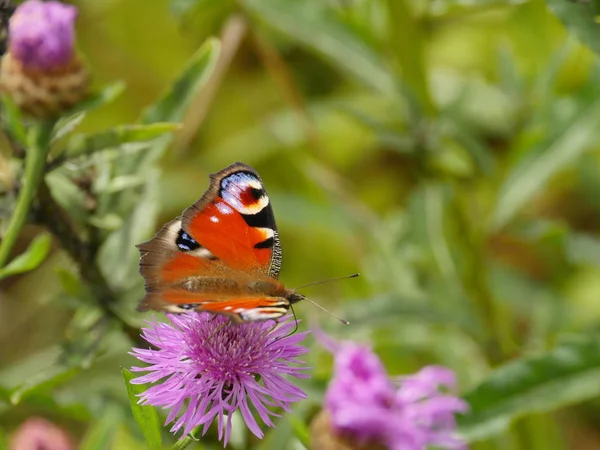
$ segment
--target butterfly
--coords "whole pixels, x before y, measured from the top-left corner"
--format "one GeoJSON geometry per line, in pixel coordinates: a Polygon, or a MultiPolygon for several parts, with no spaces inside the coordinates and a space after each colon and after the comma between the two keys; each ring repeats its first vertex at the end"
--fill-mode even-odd
{"type": "Polygon", "coordinates": [[[306,298],[294,290],[285,288],[278,280],[282,259],[281,247],[271,204],[260,176],[253,168],[241,162],[237,162],[210,176],[210,186],[199,200],[184,211],[181,216],[165,225],[152,239],[137,246],[140,252],[139,271],[145,280],[146,296],[139,302],[138,311],[157,310],[179,313],[191,310],[204,311],[229,316],[233,322],[239,323],[275,319],[287,314],[293,304],[306,298]]]}

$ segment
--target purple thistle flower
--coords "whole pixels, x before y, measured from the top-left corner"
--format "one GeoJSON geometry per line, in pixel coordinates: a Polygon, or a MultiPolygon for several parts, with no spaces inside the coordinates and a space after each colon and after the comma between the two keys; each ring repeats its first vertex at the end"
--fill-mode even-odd
{"type": "Polygon", "coordinates": [[[73,6],[63,4],[57,1],[44,2],[37,0],[28,0],[20,5],[10,19],[9,24],[9,50],[14,59],[18,60],[25,69],[46,71],[52,70],[66,66],[72,58],[74,50],[74,22],[77,15],[77,9],[73,6]]]}
{"type": "Polygon", "coordinates": [[[449,449],[460,449],[465,448],[463,441],[455,435],[455,414],[467,410],[468,406],[463,400],[451,395],[439,392],[441,387],[451,389],[455,387],[454,374],[448,369],[437,366],[430,366],[413,375],[403,377],[395,382],[389,378],[379,358],[369,348],[352,343],[335,344],[330,341],[325,345],[335,350],[335,372],[327,391],[325,401],[325,408],[330,414],[333,430],[341,436],[350,437],[360,444],[376,443],[385,445],[387,449],[400,450],[425,450],[429,445],[449,449]]]}
{"type": "Polygon", "coordinates": [[[267,407],[279,407],[288,412],[291,404],[307,397],[304,392],[284,377],[307,378],[306,367],[298,367],[304,362],[297,358],[309,350],[299,344],[306,335],[306,331],[287,336],[296,324],[287,317],[283,318],[274,329],[272,321],[246,323],[238,325],[232,325],[226,317],[193,312],[187,314],[168,316],[172,324],[156,322],[150,323],[150,328],[143,328],[142,337],[157,349],[133,349],[132,355],[151,366],[141,368],[133,366],[132,371],[150,372],[131,381],[136,384],[155,383],[141,395],[141,403],[171,409],[165,423],[174,422],[170,432],[176,433],[182,429],[185,436],[199,425],[203,425],[202,435],[206,433],[211,423],[217,418],[219,440],[223,440],[226,447],[231,432],[233,411],[239,410],[249,429],[258,439],[264,436],[249,406],[252,405],[256,413],[267,426],[274,426],[270,416],[279,416],[267,407]],[[224,431],[225,415],[227,419],[224,431]]]}

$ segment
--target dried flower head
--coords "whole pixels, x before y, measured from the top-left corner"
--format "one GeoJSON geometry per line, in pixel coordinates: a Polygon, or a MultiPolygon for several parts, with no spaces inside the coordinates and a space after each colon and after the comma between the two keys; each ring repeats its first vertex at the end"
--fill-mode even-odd
{"type": "Polygon", "coordinates": [[[374,448],[378,446],[396,450],[424,450],[429,446],[448,449],[464,449],[464,443],[455,433],[455,414],[466,411],[468,407],[464,401],[452,395],[441,392],[440,388],[453,389],[455,385],[454,374],[448,369],[437,366],[426,367],[416,374],[393,380],[389,378],[380,360],[369,348],[352,343],[335,344],[335,372],[327,391],[324,406],[332,433],[343,443],[353,442],[349,448],[374,448]]]}
{"type": "Polygon", "coordinates": [[[206,313],[191,312],[183,315],[168,315],[171,323],[150,322],[150,327],[143,329],[142,337],[157,349],[134,349],[132,354],[140,360],[151,365],[147,367],[133,367],[131,371],[150,372],[133,380],[137,384],[154,383],[142,395],[142,403],[171,409],[166,423],[174,422],[171,432],[183,431],[184,436],[201,424],[204,434],[216,417],[219,437],[226,445],[230,437],[233,411],[239,410],[250,431],[261,439],[263,434],[251,410],[250,405],[266,426],[274,426],[270,416],[278,416],[268,407],[274,407],[289,411],[290,404],[307,397],[300,389],[287,380],[287,376],[305,378],[303,362],[297,358],[308,350],[299,343],[305,338],[306,332],[288,335],[295,325],[287,316],[274,327],[274,321],[246,323],[238,325],[231,324],[227,318],[206,313]]]}

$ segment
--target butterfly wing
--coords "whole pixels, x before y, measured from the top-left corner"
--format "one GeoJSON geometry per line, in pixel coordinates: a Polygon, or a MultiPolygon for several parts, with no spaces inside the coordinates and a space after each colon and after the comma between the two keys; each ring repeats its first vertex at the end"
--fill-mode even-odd
{"type": "Polygon", "coordinates": [[[235,163],[212,176],[210,187],[198,202],[185,210],[182,217],[168,223],[149,241],[138,246],[141,254],[140,263],[140,272],[146,281],[146,296],[140,303],[138,310],[156,309],[177,312],[194,309],[228,315],[237,321],[263,320],[278,317],[286,313],[289,308],[289,300],[280,296],[285,290],[276,282],[281,264],[281,251],[272,209],[261,179],[253,169],[243,163],[235,163]],[[262,283],[262,289],[248,289],[256,282],[262,283]]]}
{"type": "Polygon", "coordinates": [[[258,173],[248,165],[238,162],[210,176],[211,182],[210,186],[201,199],[183,212],[182,227],[194,240],[207,249],[217,258],[233,269],[268,276],[277,280],[281,266],[281,249],[274,216],[266,190],[258,173]]]}

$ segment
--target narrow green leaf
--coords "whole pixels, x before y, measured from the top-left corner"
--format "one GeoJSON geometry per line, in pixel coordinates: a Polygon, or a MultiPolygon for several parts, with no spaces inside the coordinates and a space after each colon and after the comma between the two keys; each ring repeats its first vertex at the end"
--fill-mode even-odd
{"type": "Polygon", "coordinates": [[[95,421],[91,421],[91,425],[78,448],[80,450],[108,450],[112,448],[111,444],[117,429],[122,421],[122,416],[121,409],[113,406],[107,408],[99,419],[95,421]]]}
{"type": "Polygon", "coordinates": [[[47,256],[51,248],[52,240],[50,234],[44,233],[35,237],[26,250],[26,251],[15,258],[3,268],[0,268],[0,280],[9,276],[31,271],[37,268],[44,260],[47,256]]]}
{"type": "Polygon", "coordinates": [[[134,373],[122,367],[122,372],[125,383],[130,404],[134,418],[139,426],[147,442],[152,450],[161,448],[161,427],[158,415],[156,411],[153,407],[138,404],[139,399],[138,395],[146,390],[148,386],[133,384],[130,381],[135,378],[134,373]]]}
{"type": "Polygon", "coordinates": [[[405,84],[416,98],[421,109],[429,113],[434,111],[435,107],[428,88],[428,74],[425,66],[424,49],[426,40],[422,22],[416,18],[406,0],[387,0],[388,24],[389,35],[388,42],[393,52],[400,73],[404,80],[405,84]]]}
{"type": "Polygon", "coordinates": [[[71,114],[77,114],[83,111],[87,111],[95,109],[110,103],[112,102],[121,95],[125,88],[125,83],[120,81],[113,83],[106,86],[99,91],[90,95],[68,112],[71,114]]]}
{"type": "Polygon", "coordinates": [[[294,415],[289,415],[288,418],[292,426],[295,435],[298,439],[306,448],[310,448],[310,433],[307,424],[300,418],[294,415]]]}
{"type": "Polygon", "coordinates": [[[117,176],[108,182],[102,189],[98,189],[98,192],[114,193],[117,192],[135,187],[140,186],[144,184],[146,180],[138,174],[128,175],[117,176]]]}
{"type": "Polygon", "coordinates": [[[20,403],[22,399],[38,392],[43,392],[63,383],[71,378],[82,369],[79,367],[74,367],[61,364],[56,364],[31,376],[23,383],[11,392],[10,401],[13,405],[20,403]]]}
{"type": "Polygon", "coordinates": [[[89,215],[90,210],[88,206],[88,194],[69,177],[70,174],[66,171],[56,170],[46,174],[46,181],[53,197],[64,210],[69,212],[70,217],[78,222],[84,222],[89,215]]]}
{"type": "Polygon", "coordinates": [[[470,410],[466,415],[459,417],[459,430],[470,441],[479,440],[500,432],[513,420],[528,414],[553,411],[559,408],[595,397],[600,396],[600,339],[596,337],[584,337],[577,341],[565,343],[541,355],[521,358],[497,369],[481,384],[463,397],[470,404],[470,410]]]}
{"type": "Polygon", "coordinates": [[[95,227],[101,229],[112,231],[119,229],[123,224],[123,219],[117,214],[108,213],[101,216],[93,216],[89,218],[89,223],[95,227]]]}
{"type": "Polygon", "coordinates": [[[598,20],[600,17],[600,1],[596,0],[582,1],[570,0],[547,0],[547,4],[552,11],[578,39],[596,53],[600,55],[600,27],[598,20]]]}
{"type": "Polygon", "coordinates": [[[57,141],[73,131],[83,120],[87,114],[84,112],[80,112],[61,119],[56,124],[52,139],[53,142],[57,141]]]}
{"type": "Polygon", "coordinates": [[[579,156],[588,149],[597,135],[600,113],[600,99],[596,99],[588,106],[581,109],[577,115],[554,140],[548,142],[545,148],[541,149],[530,157],[526,157],[514,167],[501,188],[499,198],[494,212],[492,224],[494,228],[500,228],[510,221],[519,209],[529,201],[544,187],[548,180],[568,163],[579,156]]]}
{"type": "Polygon", "coordinates": [[[26,146],[26,130],[19,110],[13,101],[11,100],[9,96],[5,95],[2,99],[2,125],[8,132],[13,139],[19,144],[24,147],[26,146]]]}
{"type": "Polygon", "coordinates": [[[248,12],[278,31],[296,40],[310,49],[318,53],[372,89],[385,93],[392,93],[396,90],[394,80],[379,55],[345,25],[339,21],[322,6],[325,2],[303,2],[284,0],[242,0],[240,3],[248,12]]]}
{"type": "Polygon", "coordinates": [[[214,67],[220,52],[221,44],[215,37],[207,40],[204,44],[194,55],[191,59],[187,67],[182,74],[160,99],[153,105],[147,108],[142,115],[141,122],[145,124],[160,122],[180,122],[189,103],[193,98],[195,92],[206,83],[214,67]]]}
{"type": "Polygon", "coordinates": [[[137,272],[137,262],[139,258],[139,253],[135,245],[139,243],[152,234],[156,217],[158,213],[158,189],[157,172],[150,170],[146,175],[146,185],[141,198],[138,196],[135,206],[133,206],[129,216],[125,220],[122,227],[110,234],[101,247],[99,253],[99,263],[102,270],[114,289],[125,289],[138,281],[137,272]]]}
{"type": "Polygon", "coordinates": [[[181,125],[174,123],[154,123],[143,125],[122,125],[102,132],[86,135],[77,135],[72,138],[67,151],[66,156],[72,158],[91,154],[111,148],[117,148],[126,144],[150,141],[163,135],[178,129],[181,125]]]}

